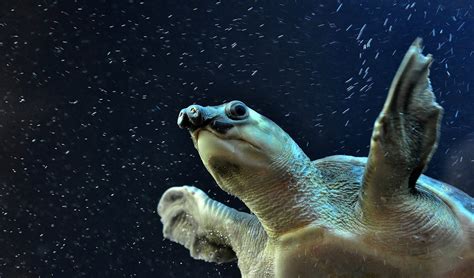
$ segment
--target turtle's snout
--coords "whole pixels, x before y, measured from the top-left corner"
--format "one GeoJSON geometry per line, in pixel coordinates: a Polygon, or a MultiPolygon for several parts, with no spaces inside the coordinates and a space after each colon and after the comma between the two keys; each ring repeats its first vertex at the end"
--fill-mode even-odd
{"type": "Polygon", "coordinates": [[[192,105],[182,110],[181,110],[178,117],[177,123],[180,128],[185,128],[194,130],[203,126],[207,123],[206,114],[207,114],[204,107],[197,105],[192,105]]]}

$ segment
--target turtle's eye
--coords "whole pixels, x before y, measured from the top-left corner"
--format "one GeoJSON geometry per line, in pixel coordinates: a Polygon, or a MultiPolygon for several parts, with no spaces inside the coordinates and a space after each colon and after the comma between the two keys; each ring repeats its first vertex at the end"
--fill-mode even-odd
{"type": "Polygon", "coordinates": [[[247,117],[248,115],[248,110],[245,104],[239,101],[234,101],[229,103],[226,107],[226,113],[228,117],[234,120],[241,120],[247,117]]]}

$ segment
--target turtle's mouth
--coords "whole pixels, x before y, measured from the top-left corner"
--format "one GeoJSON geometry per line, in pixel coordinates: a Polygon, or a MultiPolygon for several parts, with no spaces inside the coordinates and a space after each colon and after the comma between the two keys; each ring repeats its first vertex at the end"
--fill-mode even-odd
{"type": "Polygon", "coordinates": [[[215,140],[216,139],[220,141],[224,141],[228,143],[237,145],[238,144],[245,144],[258,151],[261,151],[261,148],[257,146],[251,142],[241,137],[233,136],[228,133],[223,134],[214,130],[208,126],[204,126],[206,127],[199,128],[193,131],[190,131],[194,146],[199,152],[199,144],[200,136],[202,132],[207,132],[208,134],[206,135],[210,135],[213,136],[215,140]]]}

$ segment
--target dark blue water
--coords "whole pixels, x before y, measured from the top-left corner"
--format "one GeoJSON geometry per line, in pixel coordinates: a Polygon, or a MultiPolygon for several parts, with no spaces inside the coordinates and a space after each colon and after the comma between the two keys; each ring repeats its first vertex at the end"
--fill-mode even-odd
{"type": "Polygon", "coordinates": [[[236,264],[220,266],[193,260],[182,246],[163,240],[160,221],[154,210],[161,195],[168,187],[187,184],[199,186],[214,198],[245,211],[243,204],[219,190],[198,158],[188,134],[176,126],[177,111],[193,103],[212,105],[239,98],[284,128],[300,145],[309,156],[315,159],[334,154],[367,155],[372,125],[385,100],[387,90],[405,51],[417,36],[424,37],[425,51],[435,56],[431,74],[435,94],[445,110],[440,144],[427,172],[431,176],[451,183],[474,196],[474,41],[474,11],[471,1],[300,1],[184,1],[180,0],[126,1],[29,1],[1,0],[0,8],[0,277],[239,277],[236,264]]]}

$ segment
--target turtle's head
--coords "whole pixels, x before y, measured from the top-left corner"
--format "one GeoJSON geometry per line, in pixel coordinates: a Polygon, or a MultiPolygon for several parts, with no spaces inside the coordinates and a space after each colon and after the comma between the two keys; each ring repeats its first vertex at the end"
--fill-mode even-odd
{"type": "Polygon", "coordinates": [[[192,105],[180,111],[178,125],[182,128],[186,128],[190,131],[194,144],[204,164],[221,188],[234,195],[239,195],[270,180],[274,182],[279,180],[283,180],[283,176],[290,172],[295,163],[300,163],[309,159],[287,133],[272,121],[253,110],[240,101],[232,101],[223,105],[203,107],[198,105],[192,105]]]}

